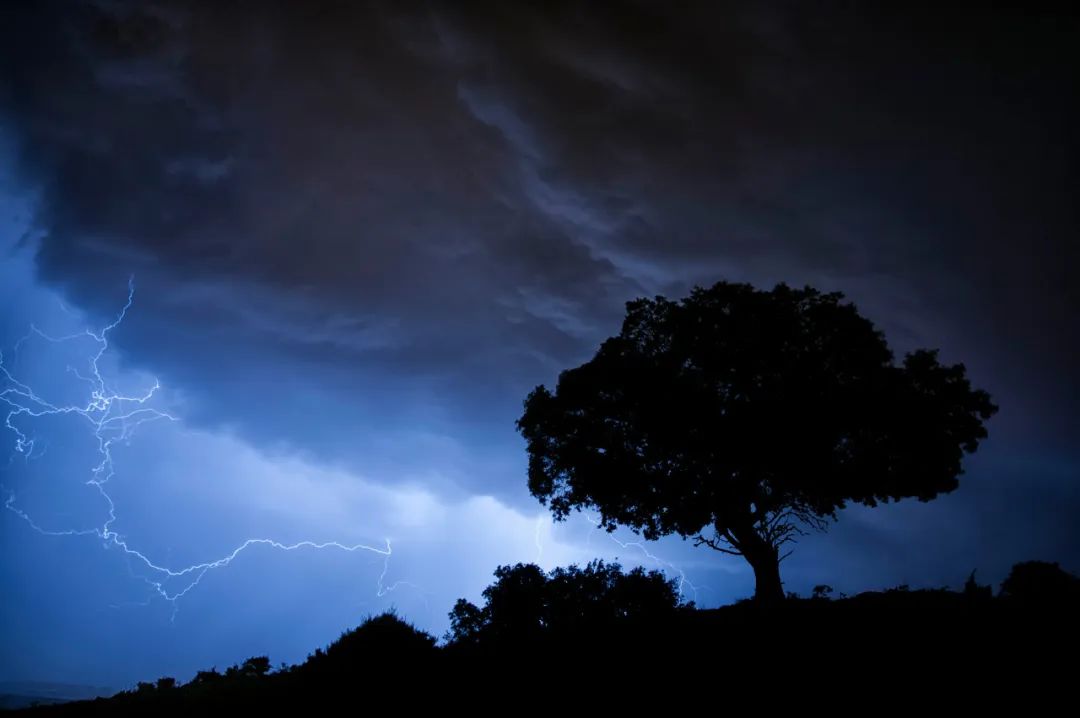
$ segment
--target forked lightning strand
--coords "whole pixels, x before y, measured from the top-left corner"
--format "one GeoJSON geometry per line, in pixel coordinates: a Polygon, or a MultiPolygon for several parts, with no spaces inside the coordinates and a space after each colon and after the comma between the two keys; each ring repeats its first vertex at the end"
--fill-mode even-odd
{"type": "Polygon", "coordinates": [[[81,333],[59,337],[49,336],[32,324],[30,332],[15,344],[13,352],[17,355],[22,343],[34,335],[55,344],[88,337],[96,343],[97,351],[88,360],[89,376],[69,366],[68,371],[89,386],[89,398],[84,405],[59,405],[44,399],[29,385],[17,379],[4,362],[4,355],[0,351],[0,377],[4,381],[0,399],[10,407],[3,425],[15,435],[14,450],[28,460],[34,458],[35,440],[17,426],[18,417],[35,418],[52,415],[77,415],[87,421],[96,439],[100,462],[93,468],[86,484],[94,487],[106,503],[108,514],[103,524],[94,528],[54,530],[43,528],[27,513],[16,505],[16,493],[0,484],[0,489],[8,494],[4,506],[41,534],[52,536],[95,536],[141,563],[152,575],[141,577],[163,598],[173,604],[174,618],[178,600],[198,585],[207,572],[227,566],[249,547],[263,545],[285,551],[303,549],[335,549],[348,552],[365,551],[384,556],[383,567],[377,581],[376,596],[381,597],[406,582],[400,581],[388,586],[384,585],[392,551],[389,538],[384,548],[362,544],[348,545],[334,541],[326,542],[303,541],[289,544],[266,538],[249,538],[222,558],[177,569],[161,565],[130,545],[125,538],[112,528],[117,519],[116,506],[106,487],[114,472],[112,448],[115,443],[128,441],[140,425],[159,420],[177,421],[175,417],[148,404],[160,388],[157,380],[143,395],[127,396],[110,389],[101,373],[99,363],[109,346],[108,334],[121,324],[133,302],[135,285],[129,280],[127,301],[114,321],[97,332],[88,329],[81,333]]]}
{"type": "MultiPolygon", "coordinates": [[[[689,588],[693,595],[696,603],[700,589],[707,588],[704,586],[697,586],[689,580],[683,570],[674,564],[651,553],[645,544],[640,541],[625,542],[619,539],[612,533],[608,532],[609,538],[623,549],[633,548],[638,550],[650,561],[678,574],[678,592],[680,596],[685,595],[685,589],[689,588]]],[[[602,521],[597,517],[583,514],[584,518],[598,530],[603,530],[602,521]]]]}

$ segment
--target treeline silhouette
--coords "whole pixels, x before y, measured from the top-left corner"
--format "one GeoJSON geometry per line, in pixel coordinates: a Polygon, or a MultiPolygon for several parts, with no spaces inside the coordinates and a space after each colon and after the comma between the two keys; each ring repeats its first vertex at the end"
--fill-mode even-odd
{"type": "Polygon", "coordinates": [[[919,349],[897,358],[880,331],[839,293],[777,285],[769,290],[720,281],[676,301],[657,296],[628,302],[621,330],[601,343],[592,359],[528,393],[517,427],[527,442],[529,491],[560,520],[575,510],[594,511],[602,528],[628,527],[650,540],[673,534],[746,561],[755,575],[755,599],[705,611],[685,602],[664,575],[598,561],[548,572],[528,563],[499,567],[479,606],[460,599],[450,613],[451,627],[443,643],[391,613],[371,618],[301,664],[272,669],[268,657],[253,657],[222,672],[201,671],[186,685],[166,677],[107,699],[39,709],[60,714],[204,715],[230,711],[334,710],[410,712],[482,706],[505,713],[569,710],[644,712],[646,698],[660,710],[774,710],[781,697],[829,711],[856,696],[880,703],[913,693],[992,698],[1024,677],[1038,677],[1041,689],[1074,681],[1080,580],[1052,563],[1033,561],[1015,565],[996,593],[971,575],[961,591],[895,589],[846,597],[821,584],[806,598],[784,594],[780,565],[799,534],[826,529],[849,504],[872,506],[906,499],[931,500],[958,488],[964,460],[988,436],[986,424],[998,409],[987,392],[970,384],[964,364],[942,364],[935,350],[919,349]]]}
{"type": "Polygon", "coordinates": [[[657,572],[597,561],[546,572],[531,563],[499,567],[479,606],[461,598],[450,612],[451,626],[442,642],[391,612],[372,617],[299,665],[273,667],[268,656],[252,657],[223,671],[203,670],[185,685],[167,676],[108,698],[27,709],[38,715],[212,715],[228,711],[312,710],[316,707],[393,706],[409,710],[475,706],[513,695],[519,701],[531,691],[538,700],[596,700],[628,707],[641,690],[677,689],[681,698],[705,698],[715,691],[795,684],[879,692],[892,684],[906,691],[964,687],[985,692],[987,679],[1064,681],[1075,679],[1072,655],[1077,645],[1080,579],[1054,563],[1031,561],[1015,565],[996,593],[971,574],[961,590],[896,588],[846,597],[821,584],[808,598],[790,594],[780,603],[746,600],[716,609],[700,609],[680,597],[676,584],[657,572]]]}

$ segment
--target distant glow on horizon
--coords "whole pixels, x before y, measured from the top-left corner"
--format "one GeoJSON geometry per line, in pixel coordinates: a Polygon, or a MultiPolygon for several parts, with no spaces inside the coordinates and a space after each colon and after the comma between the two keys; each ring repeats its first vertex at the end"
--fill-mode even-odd
{"type": "MultiPolygon", "coordinates": [[[[413,588],[427,607],[429,594],[417,583],[402,579],[387,583],[393,549],[390,536],[383,539],[385,545],[304,539],[290,542],[264,537],[249,537],[216,559],[175,567],[150,557],[151,553],[137,547],[114,527],[120,514],[107,485],[115,475],[113,447],[120,443],[128,445],[138,429],[153,421],[182,423],[179,417],[155,405],[162,385],[154,378],[148,390],[134,394],[121,393],[102,371],[101,363],[110,348],[109,334],[122,324],[134,302],[134,281],[130,281],[127,300],[113,321],[98,331],[90,329],[55,337],[31,324],[30,331],[15,343],[9,358],[14,362],[27,342],[35,338],[56,345],[88,339],[95,345],[83,371],[69,365],[66,370],[89,390],[83,402],[60,402],[29,380],[24,381],[0,351],[0,399],[9,407],[3,425],[14,438],[14,453],[10,459],[31,462],[44,456],[31,428],[25,424],[44,417],[70,415],[87,421],[99,457],[84,485],[92,486],[105,502],[108,514],[99,526],[55,529],[42,524],[20,505],[17,489],[0,483],[0,490],[6,494],[5,508],[41,535],[94,537],[132,558],[150,574],[138,576],[162,599],[172,604],[172,620],[176,618],[180,600],[194,590],[209,571],[225,568],[249,548],[263,546],[287,552],[303,549],[369,553],[382,557],[374,595],[380,599],[401,587],[413,588]]],[[[420,486],[388,488],[336,470],[315,467],[288,456],[271,461],[228,437],[196,433],[203,453],[214,454],[215,448],[241,468],[230,487],[250,505],[307,516],[321,525],[350,521],[359,509],[375,510],[382,522],[413,533],[411,543],[441,544],[453,536],[466,542],[452,552],[474,557],[475,550],[465,551],[469,537],[462,535],[469,528],[486,534],[477,545],[503,544],[501,554],[521,554],[529,537],[535,550],[534,562],[547,571],[560,563],[593,559],[590,530],[582,547],[556,541],[553,536],[554,523],[544,510],[531,519],[489,496],[474,496],[451,506],[420,486]]],[[[641,541],[624,542],[609,534],[610,539],[622,549],[634,549],[644,558],[633,562],[657,568],[676,578],[680,596],[687,587],[697,596],[698,589],[678,566],[653,554],[641,541]]],[[[65,315],[73,313],[61,303],[65,315]]]]}

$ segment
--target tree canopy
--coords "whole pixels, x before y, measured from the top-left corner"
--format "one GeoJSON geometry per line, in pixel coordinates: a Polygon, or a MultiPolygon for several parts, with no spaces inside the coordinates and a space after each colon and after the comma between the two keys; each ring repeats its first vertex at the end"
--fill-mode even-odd
{"type": "Polygon", "coordinates": [[[496,582],[483,590],[484,604],[482,608],[464,599],[459,599],[450,614],[451,626],[449,637],[456,644],[475,644],[481,642],[490,647],[509,645],[530,646],[539,641],[572,638],[579,640],[586,636],[640,622],[653,622],[672,615],[682,603],[674,582],[657,571],[646,571],[639,567],[624,573],[619,564],[596,560],[581,568],[575,565],[557,568],[548,573],[532,563],[498,567],[495,572],[496,582]]]}
{"type": "Polygon", "coordinates": [[[1076,602],[1080,597],[1080,578],[1061,568],[1057,562],[1033,561],[1025,561],[1014,565],[1002,583],[1000,595],[1008,599],[1046,603],[1055,601],[1062,602],[1076,602]]]}
{"type": "Polygon", "coordinates": [[[897,362],[882,333],[840,294],[780,285],[766,292],[745,284],[721,282],[676,301],[660,297],[630,301],[620,333],[604,341],[591,361],[561,373],[554,391],[538,385],[528,396],[518,427],[528,443],[530,491],[560,519],[575,509],[596,509],[605,528],[627,525],[651,540],[674,533],[724,552],[744,556],[755,570],[758,598],[783,597],[778,568],[782,547],[807,528],[824,528],[847,503],[874,504],[911,497],[926,501],[957,488],[963,460],[987,434],[983,423],[997,411],[987,392],[972,388],[963,364],[941,364],[936,351],[918,349],[897,362]]]}

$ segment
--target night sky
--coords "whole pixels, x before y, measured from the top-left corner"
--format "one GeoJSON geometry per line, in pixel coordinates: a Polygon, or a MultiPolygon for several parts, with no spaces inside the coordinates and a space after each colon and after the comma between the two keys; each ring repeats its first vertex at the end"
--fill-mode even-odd
{"type": "MultiPolygon", "coordinates": [[[[894,350],[939,347],[943,361],[960,362],[1001,408],[956,491],[935,501],[846,510],[828,533],[805,537],[784,567],[786,589],[805,593],[821,582],[848,593],[891,586],[959,586],[972,570],[996,585],[1016,561],[1043,558],[1080,571],[1080,330],[1078,178],[1080,16],[1031,9],[945,11],[848,3],[495,3],[491,4],[101,2],[6,2],[0,10],[0,341],[9,375],[57,403],[87,401],[87,383],[78,378],[99,345],[89,336],[53,344],[29,328],[56,337],[103,329],[135,294],[97,366],[113,391],[140,396],[159,382],[150,406],[175,418],[145,423],[113,448],[115,529],[132,548],[173,570],[226,557],[248,538],[366,545],[393,553],[253,545],[172,602],[155,592],[144,564],[100,537],[40,534],[94,529],[108,519],[108,505],[88,480],[100,460],[93,427],[73,415],[15,419],[36,450],[19,453],[17,432],[0,428],[0,482],[8,510],[0,512],[0,680],[54,680],[112,686],[235,663],[257,653],[293,663],[369,615],[390,607],[437,636],[456,597],[477,598],[498,564],[534,560],[546,568],[601,557],[667,571],[702,606],[725,604],[754,592],[747,564],[673,538],[644,546],[631,532],[598,533],[585,515],[554,526],[526,489],[524,443],[513,427],[529,389],[586,360],[620,325],[625,301],[724,280],[841,290],[886,333],[894,350]]],[[[190,584],[183,575],[167,581],[166,593],[190,584]]]]}

